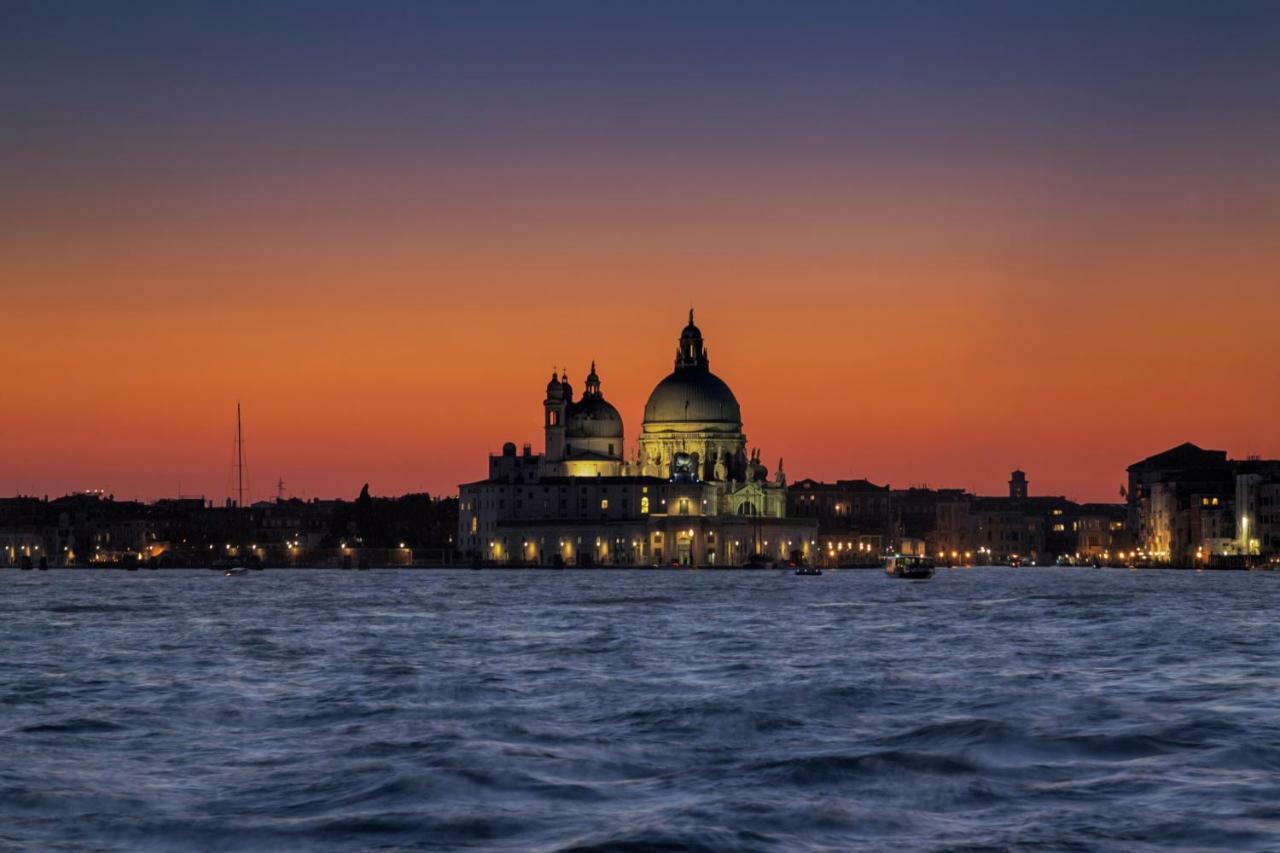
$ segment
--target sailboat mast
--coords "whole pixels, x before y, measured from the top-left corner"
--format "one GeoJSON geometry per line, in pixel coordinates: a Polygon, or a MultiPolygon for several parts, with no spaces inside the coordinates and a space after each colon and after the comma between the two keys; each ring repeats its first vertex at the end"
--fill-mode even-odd
{"type": "Polygon", "coordinates": [[[237,403],[237,471],[238,483],[237,490],[238,498],[237,505],[242,508],[244,504],[243,463],[243,439],[241,419],[241,408],[240,403],[237,403]]]}

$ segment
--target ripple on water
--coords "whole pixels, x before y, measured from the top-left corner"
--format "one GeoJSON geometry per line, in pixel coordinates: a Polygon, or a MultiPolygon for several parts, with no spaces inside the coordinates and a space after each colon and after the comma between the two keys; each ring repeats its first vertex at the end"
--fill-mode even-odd
{"type": "Polygon", "coordinates": [[[0,694],[0,845],[24,849],[286,849],[455,848],[521,850],[958,849],[1274,849],[1280,828],[1280,707],[1273,676],[1280,638],[1266,627],[1280,600],[1280,586],[1257,575],[990,569],[941,573],[928,584],[903,585],[874,572],[832,572],[815,585],[782,573],[608,572],[266,572],[232,585],[211,572],[6,576],[0,694]]]}

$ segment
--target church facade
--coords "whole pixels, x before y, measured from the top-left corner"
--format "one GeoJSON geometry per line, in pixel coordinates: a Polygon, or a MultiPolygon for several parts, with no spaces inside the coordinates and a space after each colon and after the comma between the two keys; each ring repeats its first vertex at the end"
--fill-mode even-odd
{"type": "Polygon", "coordinates": [[[626,454],[623,419],[605,398],[594,362],[577,400],[566,373],[552,373],[543,402],[545,443],[542,454],[508,442],[499,454],[490,456],[487,478],[460,486],[459,545],[477,560],[499,565],[562,566],[733,566],[784,561],[805,562],[816,545],[816,522],[808,518],[787,518],[786,479],[781,460],[772,475],[761,461],[759,450],[749,452],[739,405],[730,387],[712,372],[707,350],[692,313],[682,331],[672,372],[657,384],[647,402],[635,452],[626,454]]]}

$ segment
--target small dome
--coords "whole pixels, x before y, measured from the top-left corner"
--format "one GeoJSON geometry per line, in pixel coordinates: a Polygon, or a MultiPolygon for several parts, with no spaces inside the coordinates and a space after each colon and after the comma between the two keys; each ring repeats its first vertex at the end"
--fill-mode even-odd
{"type": "Polygon", "coordinates": [[[585,397],[580,401],[570,405],[566,417],[566,438],[614,438],[621,439],[623,435],[623,424],[621,416],[613,406],[601,397],[585,397]]]}
{"type": "Polygon", "coordinates": [[[558,378],[555,370],[553,369],[550,380],[547,385],[546,390],[548,399],[563,399],[564,389],[559,378],[558,378]]]}

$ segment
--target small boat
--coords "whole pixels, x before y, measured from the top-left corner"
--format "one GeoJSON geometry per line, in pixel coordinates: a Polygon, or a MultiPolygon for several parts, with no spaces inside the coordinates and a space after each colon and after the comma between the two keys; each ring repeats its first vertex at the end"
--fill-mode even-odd
{"type": "Polygon", "coordinates": [[[817,566],[797,566],[794,571],[794,575],[811,576],[822,575],[823,573],[821,568],[817,566]]]}
{"type": "Polygon", "coordinates": [[[225,572],[224,576],[246,576],[251,572],[247,567],[240,565],[242,566],[235,566],[228,568],[225,572]]]}
{"type": "Polygon", "coordinates": [[[885,566],[886,574],[892,577],[915,580],[921,580],[933,577],[935,570],[935,563],[931,557],[904,555],[895,555],[888,560],[885,566]]]}

